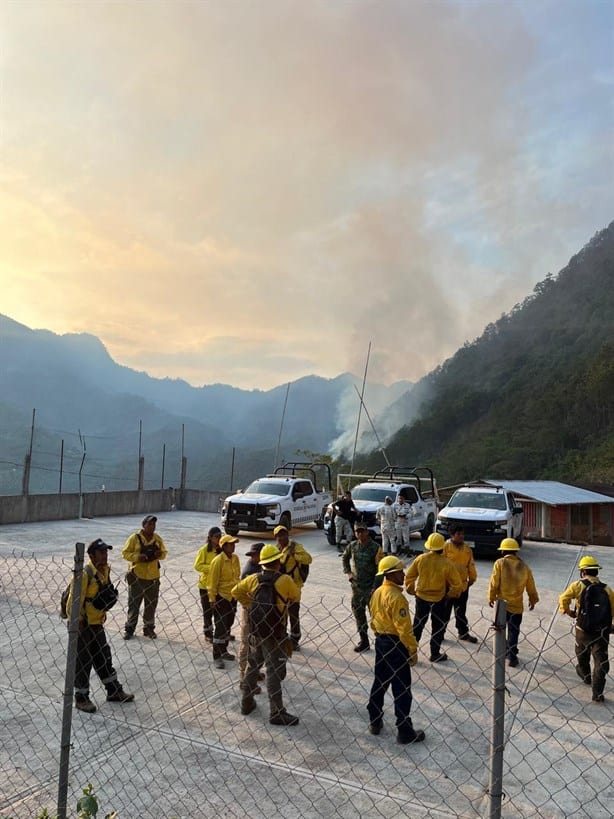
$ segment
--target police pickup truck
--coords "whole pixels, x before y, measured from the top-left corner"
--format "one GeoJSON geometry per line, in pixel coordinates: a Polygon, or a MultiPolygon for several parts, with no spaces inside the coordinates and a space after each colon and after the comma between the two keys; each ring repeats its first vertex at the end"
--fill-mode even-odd
{"type": "MultiPolygon", "coordinates": [[[[437,515],[436,483],[431,469],[427,467],[390,466],[369,476],[338,475],[339,492],[341,496],[343,486],[351,486],[356,478],[363,478],[351,490],[354,503],[358,512],[359,519],[367,525],[373,537],[380,541],[381,535],[377,512],[384,504],[387,495],[395,502],[399,496],[403,496],[410,505],[410,532],[419,532],[424,539],[434,530],[437,515]]],[[[325,513],[324,526],[328,541],[331,545],[335,545],[336,539],[334,520],[334,507],[332,503],[325,513]]]]}
{"type": "Polygon", "coordinates": [[[272,474],[254,481],[244,490],[225,499],[222,510],[221,523],[226,534],[235,535],[241,530],[259,532],[269,531],[282,524],[290,530],[292,526],[313,523],[321,530],[324,526],[324,515],[332,500],[332,488],[330,466],[325,463],[288,462],[274,470],[272,474]]]}
{"type": "Polygon", "coordinates": [[[456,490],[445,507],[439,512],[436,528],[447,539],[451,524],[462,524],[466,543],[474,547],[474,556],[495,554],[502,540],[508,537],[515,538],[521,547],[523,535],[523,508],[509,491],[501,486],[485,483],[467,484],[456,490]]]}

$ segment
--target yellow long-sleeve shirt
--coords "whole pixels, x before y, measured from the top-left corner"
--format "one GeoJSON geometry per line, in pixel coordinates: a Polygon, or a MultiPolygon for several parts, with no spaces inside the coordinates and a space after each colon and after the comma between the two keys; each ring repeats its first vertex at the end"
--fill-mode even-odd
{"type": "Polygon", "coordinates": [[[312,557],[304,548],[301,544],[291,540],[288,544],[282,551],[281,563],[280,570],[290,576],[301,591],[304,582],[300,575],[299,566],[312,564],[312,557]]]}
{"type": "Polygon", "coordinates": [[[524,609],[523,598],[525,590],[528,596],[530,606],[534,606],[539,600],[533,576],[529,567],[515,554],[511,554],[497,560],[494,564],[489,586],[488,597],[489,603],[493,602],[498,599],[504,599],[507,604],[507,611],[512,614],[522,613],[524,609]]]}
{"type": "Polygon", "coordinates": [[[412,622],[409,610],[408,602],[403,593],[402,588],[385,577],[382,585],[376,589],[371,598],[369,605],[371,617],[371,628],[377,634],[392,634],[398,636],[408,650],[410,656],[417,654],[418,647],[414,636],[412,622]]]}
{"type": "Polygon", "coordinates": [[[463,585],[458,571],[455,565],[444,556],[442,552],[426,552],[416,558],[408,568],[405,578],[405,586],[409,594],[414,595],[428,602],[440,602],[444,597],[457,598],[463,590],[463,585]]]}
{"type": "MultiPolygon", "coordinates": [[[[566,614],[571,612],[570,604],[575,600],[575,610],[578,611],[580,607],[580,598],[586,587],[585,583],[581,580],[576,580],[560,595],[559,602],[559,612],[566,614]]],[[[605,585],[605,590],[609,597],[613,623],[614,623],[614,592],[609,586],[605,585]]],[[[598,577],[586,576],[584,579],[592,583],[601,582],[598,577]]]]}
{"type": "MultiPolygon", "coordinates": [[[[80,619],[90,625],[102,625],[106,620],[106,612],[95,607],[88,601],[97,594],[100,586],[109,583],[110,567],[107,565],[97,570],[91,561],[84,568],[81,588],[80,603],[80,619]]],[[[67,612],[70,614],[72,604],[73,588],[74,579],[70,584],[70,589],[67,602],[67,612]]]]}
{"type": "MultiPolygon", "coordinates": [[[[279,596],[276,601],[279,610],[287,617],[287,607],[289,603],[300,601],[300,590],[289,575],[280,574],[273,585],[279,596]]],[[[260,573],[247,576],[232,588],[231,596],[248,609],[251,604],[259,582],[260,573]]]]}
{"type": "Polygon", "coordinates": [[[127,540],[122,551],[122,557],[131,564],[130,567],[137,577],[144,580],[152,580],[160,578],[160,572],[159,561],[164,560],[167,556],[167,550],[161,537],[156,532],[149,541],[142,532],[134,532],[127,540]],[[157,547],[157,556],[152,559],[145,562],[139,562],[139,556],[142,552],[143,548],[157,547]]]}
{"type": "Polygon", "coordinates": [[[232,598],[232,589],[239,582],[241,570],[239,558],[234,553],[230,557],[222,551],[211,563],[206,585],[211,603],[214,603],[218,596],[230,601],[232,598]]]}
{"type": "Polygon", "coordinates": [[[444,546],[444,556],[456,565],[463,587],[463,592],[476,581],[477,576],[472,549],[463,542],[460,547],[448,540],[444,546]]]}
{"type": "Polygon", "coordinates": [[[195,571],[200,572],[198,587],[200,589],[207,589],[207,581],[211,564],[217,555],[215,548],[208,550],[206,543],[199,550],[194,561],[193,567],[195,571]]]}

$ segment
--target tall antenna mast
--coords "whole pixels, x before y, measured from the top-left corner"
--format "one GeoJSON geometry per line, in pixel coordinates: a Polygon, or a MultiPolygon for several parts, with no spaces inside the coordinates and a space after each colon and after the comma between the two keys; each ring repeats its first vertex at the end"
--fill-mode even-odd
{"type": "Polygon", "coordinates": [[[278,437],[275,457],[274,470],[279,466],[279,456],[281,439],[287,404],[289,392],[291,384],[292,383],[288,382],[285,397],[278,437]]]}
{"type": "Polygon", "coordinates": [[[354,465],[361,418],[365,388],[371,348],[371,342],[370,340],[368,347],[362,386],[362,390],[360,396],[360,402],[357,422],[355,438],[350,471],[352,475],[354,471],[354,465]]]}

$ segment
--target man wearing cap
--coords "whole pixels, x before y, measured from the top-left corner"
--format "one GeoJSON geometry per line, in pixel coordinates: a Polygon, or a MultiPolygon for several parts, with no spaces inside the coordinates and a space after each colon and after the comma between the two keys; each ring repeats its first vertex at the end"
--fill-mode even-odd
{"type": "Polygon", "coordinates": [[[339,547],[344,539],[350,542],[352,534],[352,527],[354,522],[358,516],[358,511],[356,508],[350,491],[348,490],[332,505],[335,512],[334,524],[335,526],[336,542],[339,547]]]}
{"type": "MultiPolygon", "coordinates": [[[[108,606],[104,609],[99,608],[99,592],[110,584],[110,571],[108,563],[108,551],[114,547],[98,539],[89,544],[87,551],[90,561],[83,571],[80,602],[79,628],[74,686],[76,709],[90,714],[96,711],[96,707],[89,697],[90,675],[93,667],[107,692],[107,701],[111,702],[126,703],[134,700],[135,695],[125,692],[118,681],[104,627],[108,606]]],[[[73,581],[71,581],[67,605],[68,612],[72,604],[73,581]]]]}
{"type": "Polygon", "coordinates": [[[386,495],[384,505],[379,508],[376,514],[377,519],[379,523],[382,537],[382,547],[384,555],[397,554],[396,533],[396,516],[393,504],[392,498],[386,495]]]}
{"type": "Polygon", "coordinates": [[[156,640],[155,623],[155,615],[159,599],[160,577],[160,561],[167,557],[167,550],[161,537],[155,531],[158,517],[149,514],[143,519],[141,530],[131,535],[126,542],[122,552],[122,557],[131,564],[126,576],[128,587],[128,613],[123,635],[124,640],[130,640],[133,636],[137,625],[141,603],[144,602],[143,617],[143,635],[156,640]]]}
{"type": "Polygon", "coordinates": [[[299,590],[299,600],[291,603],[289,609],[290,635],[294,652],[300,650],[301,629],[300,624],[300,599],[303,586],[309,571],[309,566],[312,562],[312,557],[300,543],[290,539],[288,530],[284,525],[279,525],[274,530],[274,534],[277,540],[277,545],[281,553],[281,571],[292,578],[299,590]]]}
{"type": "Polygon", "coordinates": [[[256,628],[250,619],[250,629],[248,663],[247,670],[242,682],[241,714],[247,715],[257,707],[254,697],[258,689],[259,671],[264,662],[266,669],[266,678],[270,712],[269,722],[274,725],[296,726],[300,719],[284,709],[282,693],[282,681],[286,678],[287,646],[286,627],[289,607],[300,600],[300,590],[290,576],[280,571],[282,554],[276,545],[268,544],[261,549],[259,564],[262,569],[260,573],[247,576],[233,587],[232,596],[249,610],[252,605],[257,606],[256,597],[261,583],[272,583],[276,607],[275,626],[269,629],[263,634],[256,633],[256,628]]]}
{"type": "Polygon", "coordinates": [[[488,596],[489,607],[493,607],[496,600],[501,599],[506,601],[507,642],[506,651],[509,666],[514,667],[518,666],[518,643],[524,608],[523,598],[526,590],[529,602],[528,608],[531,612],[539,600],[533,576],[530,569],[518,555],[519,546],[516,540],[512,538],[504,538],[498,548],[502,553],[502,557],[495,561],[489,585],[488,596]]]}
{"type": "Polygon", "coordinates": [[[200,573],[198,584],[203,618],[203,630],[206,641],[213,642],[213,609],[209,597],[207,589],[207,581],[211,563],[220,551],[219,542],[222,535],[221,529],[217,526],[214,526],[209,529],[206,543],[198,550],[193,566],[195,571],[200,573]]]}
{"type": "MultiPolygon", "coordinates": [[[[246,672],[249,646],[248,644],[249,634],[249,625],[247,613],[247,608],[243,605],[241,614],[240,633],[239,660],[239,675],[241,684],[246,672]]],[[[254,543],[246,554],[247,560],[241,574],[241,580],[254,574],[257,574],[262,570],[259,563],[260,553],[265,544],[261,542],[254,543]]],[[[258,689],[256,693],[261,693],[258,689]]]]}
{"type": "Polygon", "coordinates": [[[356,538],[347,546],[342,557],[343,570],[352,586],[352,593],[351,604],[356,623],[359,636],[359,642],[354,649],[358,653],[369,650],[368,627],[366,613],[376,577],[378,564],[382,556],[380,546],[371,538],[366,524],[357,521],[354,528],[356,538]]]}
{"type": "Polygon", "coordinates": [[[230,633],[236,612],[236,603],[231,594],[233,588],[239,580],[241,571],[239,559],[234,552],[239,538],[225,534],[219,541],[221,552],[212,561],[207,582],[207,588],[213,611],[215,627],[213,641],[213,659],[216,668],[224,669],[226,661],[233,661],[236,657],[228,652],[228,643],[230,639],[230,633]]]}
{"type": "Polygon", "coordinates": [[[475,644],[479,641],[470,632],[466,613],[468,600],[469,588],[475,583],[477,576],[472,549],[464,541],[464,530],[462,524],[452,524],[449,529],[449,537],[444,546],[444,556],[456,566],[462,582],[463,590],[459,597],[449,600],[448,605],[448,616],[446,620],[447,626],[453,609],[455,616],[455,623],[459,640],[475,644]]]}
{"type": "Polygon", "coordinates": [[[425,543],[426,552],[416,557],[409,567],[405,579],[405,585],[409,595],[415,595],[416,601],[414,624],[414,635],[418,643],[430,615],[431,623],[430,661],[434,663],[448,661],[448,655],[440,651],[449,614],[449,600],[458,597],[462,591],[462,581],[457,569],[443,554],[445,543],[443,536],[438,533],[432,533],[425,543]]]}
{"type": "Polygon", "coordinates": [[[402,592],[404,565],[400,559],[394,556],[386,556],[379,561],[378,575],[383,577],[383,584],[373,592],[369,606],[371,615],[371,627],[375,634],[375,658],[374,679],[367,707],[369,718],[369,732],[377,736],[382,729],[384,698],[388,687],[392,685],[397,731],[397,742],[401,744],[420,742],[425,738],[424,732],[414,730],[410,714],[412,699],[410,666],[416,665],[418,658],[418,646],[414,636],[408,604],[402,592]]]}
{"type": "Polygon", "coordinates": [[[594,557],[586,556],[579,560],[580,580],[574,581],[559,597],[559,611],[576,620],[575,638],[576,672],[586,685],[592,685],[592,700],[599,703],[604,702],[605,679],[610,667],[608,654],[609,642],[609,635],[613,625],[614,613],[614,591],[599,580],[598,573],[601,568],[594,557]],[[584,596],[591,587],[591,600],[594,619],[600,622],[589,624],[585,615],[586,607],[582,605],[584,596]],[[591,676],[590,657],[593,659],[593,671],[591,676]],[[603,587],[598,593],[595,589],[595,585],[603,587]],[[575,608],[571,609],[571,602],[575,602],[575,608]]]}

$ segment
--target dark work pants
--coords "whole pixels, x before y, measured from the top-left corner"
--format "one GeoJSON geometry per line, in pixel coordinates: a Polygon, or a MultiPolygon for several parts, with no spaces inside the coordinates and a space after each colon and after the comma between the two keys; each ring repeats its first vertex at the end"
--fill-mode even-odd
{"type": "Polygon", "coordinates": [[[284,710],[282,692],[282,682],[286,676],[286,668],[287,656],[284,650],[285,635],[273,636],[263,639],[251,634],[248,639],[248,648],[247,669],[242,684],[242,695],[245,702],[253,699],[258,683],[258,677],[263,663],[266,668],[266,681],[271,717],[284,710]]]}
{"type": "Polygon", "coordinates": [[[508,611],[506,612],[507,632],[507,643],[506,654],[507,658],[518,657],[518,643],[520,631],[520,627],[523,617],[522,613],[513,614],[508,611]]]}
{"type": "Polygon", "coordinates": [[[412,728],[410,713],[412,703],[411,682],[411,675],[408,650],[399,638],[394,635],[385,634],[375,636],[375,660],[374,679],[367,707],[370,723],[381,724],[383,717],[384,698],[388,687],[392,686],[397,729],[401,733],[406,730],[412,728]]]}
{"type": "Polygon", "coordinates": [[[109,694],[118,688],[117,675],[113,666],[110,648],[107,642],[104,625],[83,625],[79,627],[74,685],[76,699],[83,699],[89,696],[89,680],[92,666],[109,694]]]}
{"type": "Polygon", "coordinates": [[[299,643],[301,638],[300,615],[300,602],[294,602],[289,604],[288,609],[288,615],[290,627],[290,636],[293,642],[299,643]]]}
{"type": "Polygon", "coordinates": [[[358,633],[361,640],[368,642],[368,625],[366,613],[369,603],[371,595],[371,587],[365,588],[353,583],[352,588],[351,606],[356,622],[358,633]]]}
{"type": "Polygon", "coordinates": [[[603,694],[606,676],[609,671],[609,660],[608,656],[609,634],[607,630],[599,634],[590,634],[576,627],[576,641],[575,650],[578,667],[585,678],[591,678],[593,696],[603,694]],[[593,662],[593,672],[591,676],[590,659],[592,655],[593,662]]]}
{"type": "Polygon", "coordinates": [[[210,602],[208,593],[206,589],[199,589],[200,594],[200,598],[203,616],[204,634],[209,637],[213,637],[213,608],[210,602]]]}
{"type": "Polygon", "coordinates": [[[125,629],[126,633],[134,633],[138,622],[139,613],[141,605],[144,601],[143,620],[143,628],[144,632],[153,631],[155,627],[155,613],[157,608],[159,597],[160,579],[146,580],[138,578],[128,586],[128,614],[125,629]]]}
{"type": "Polygon", "coordinates": [[[236,602],[227,600],[219,595],[213,607],[213,617],[215,625],[213,640],[213,659],[217,659],[226,653],[232,626],[235,618],[236,610],[236,602]]]}
{"type": "Polygon", "coordinates": [[[441,645],[444,637],[446,626],[450,616],[450,611],[449,600],[443,599],[437,602],[430,602],[416,596],[416,604],[413,628],[415,639],[419,643],[422,633],[430,615],[431,623],[431,635],[430,646],[431,656],[436,656],[441,653],[441,645]]]}
{"type": "Polygon", "coordinates": [[[469,627],[466,614],[469,591],[468,587],[459,597],[449,601],[450,607],[450,615],[454,611],[456,629],[460,637],[469,633],[469,627]]]}

